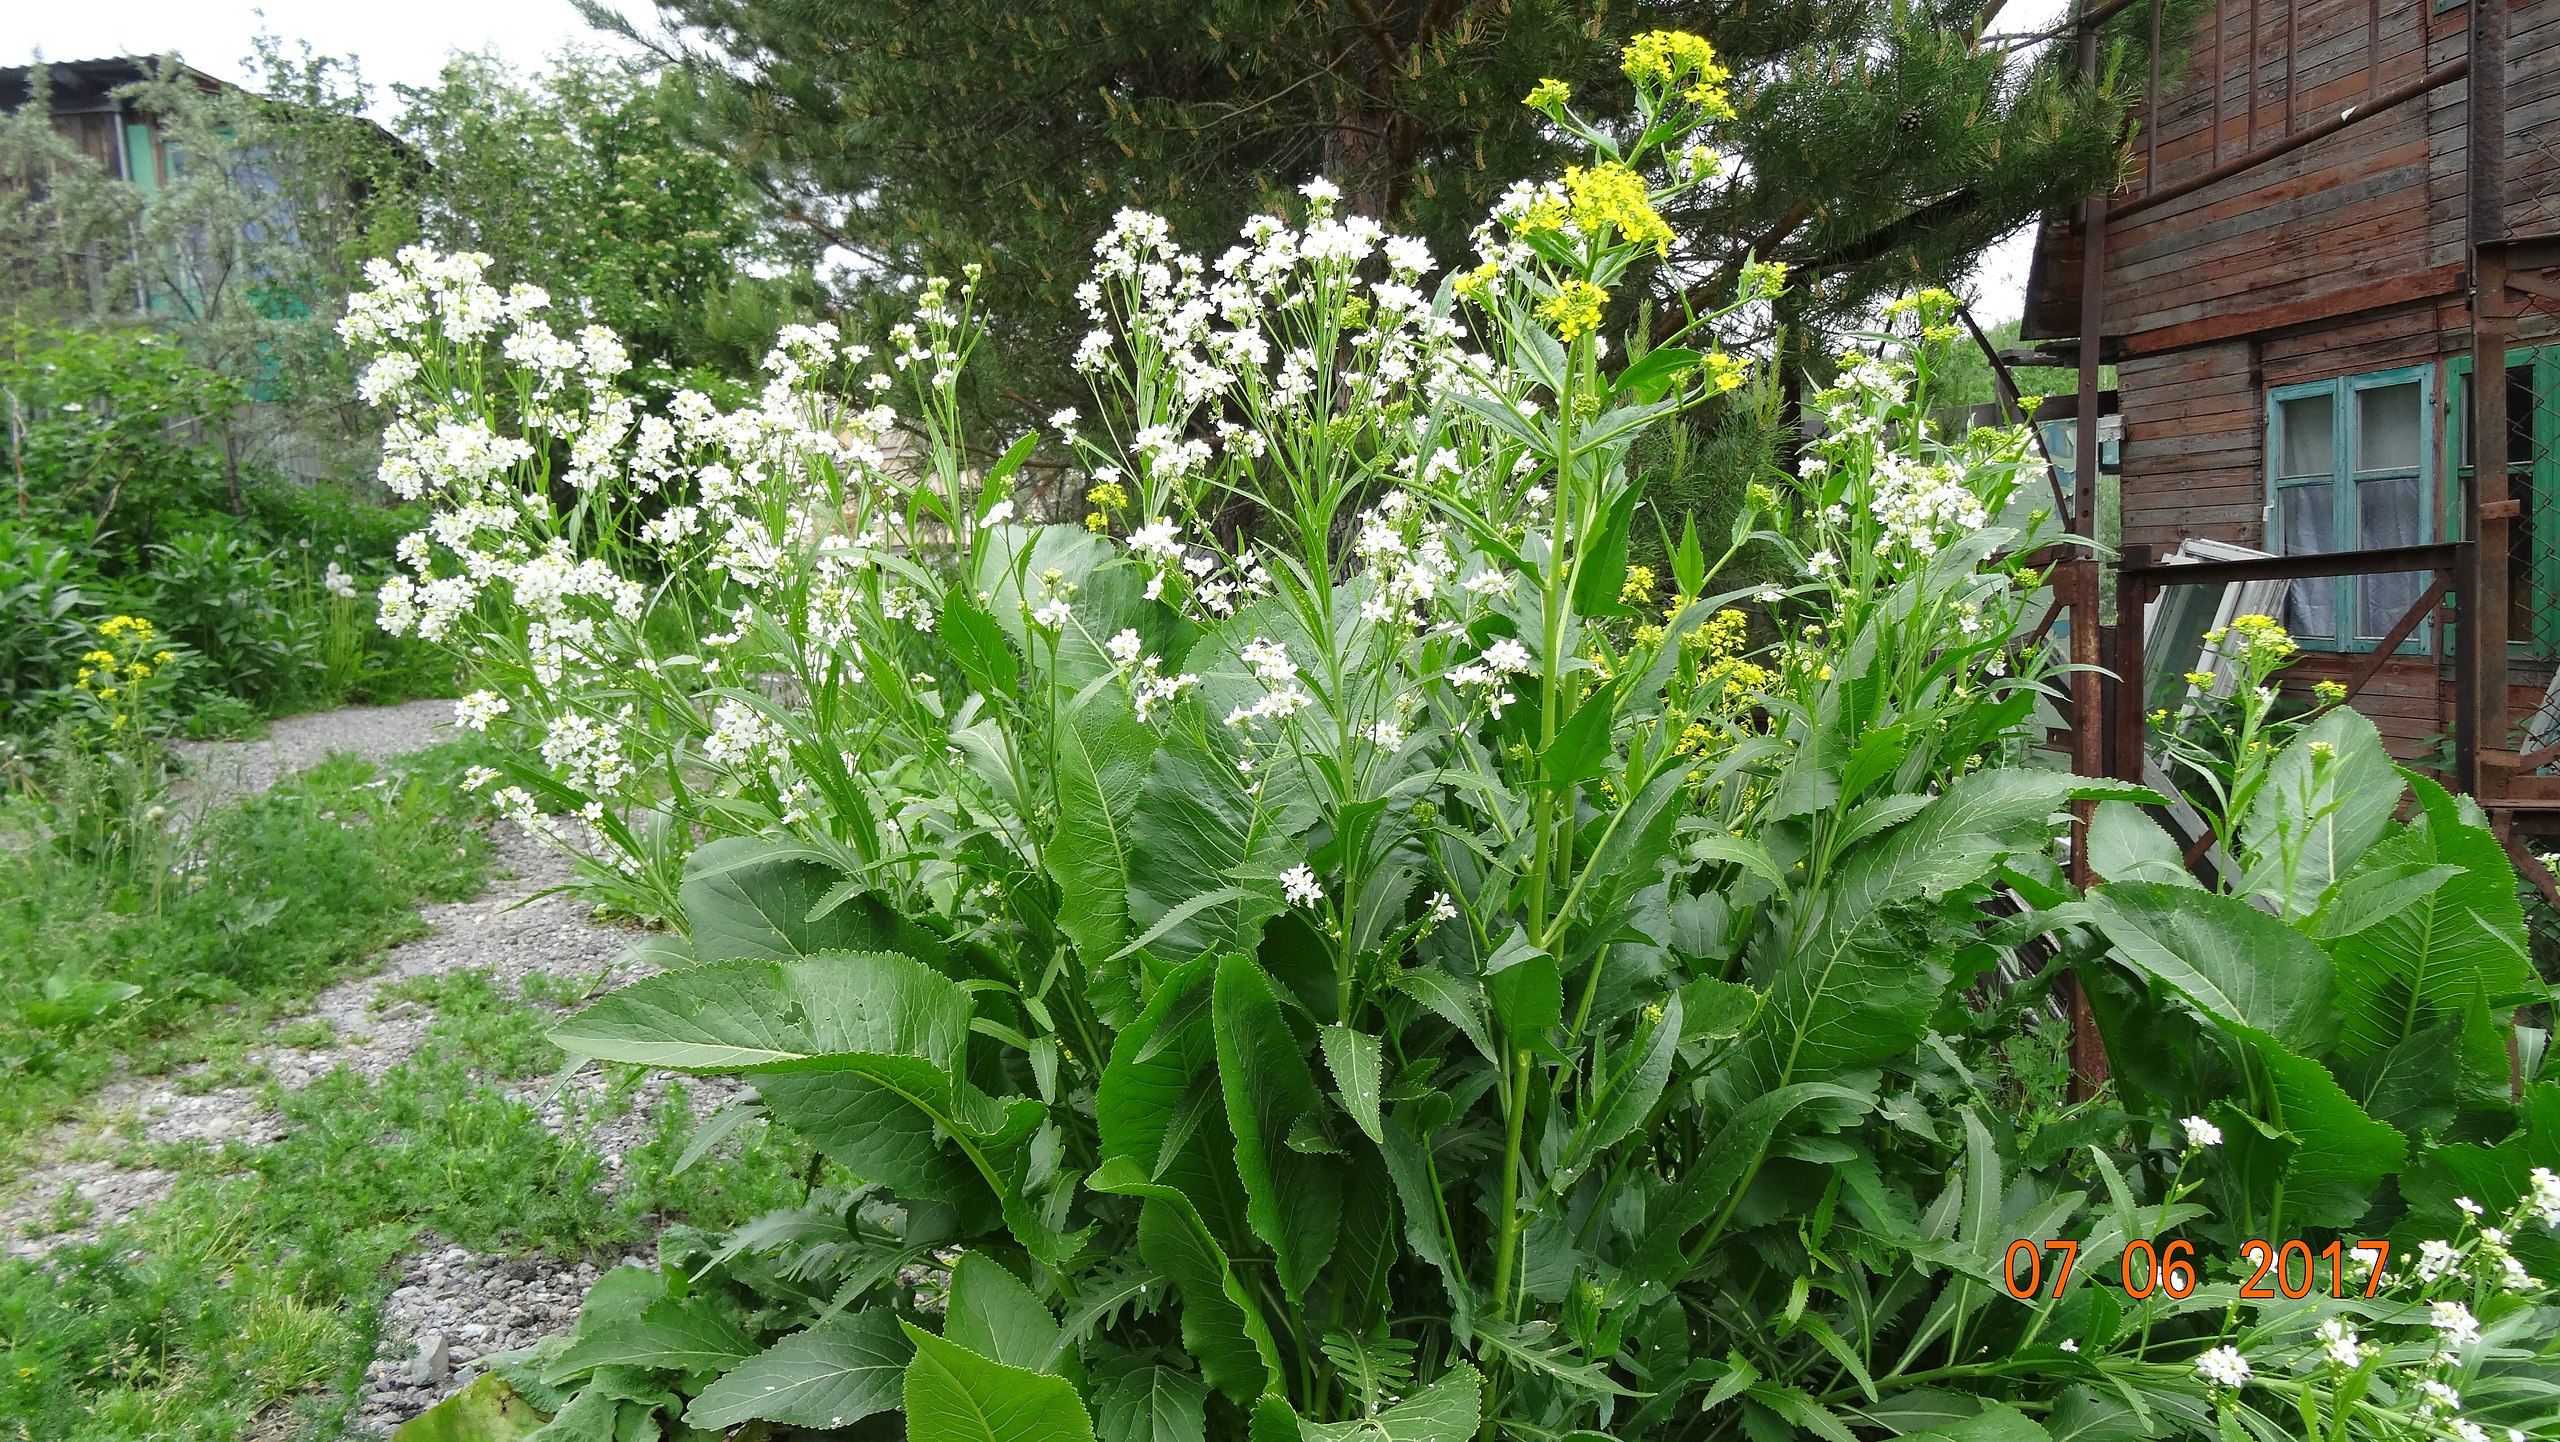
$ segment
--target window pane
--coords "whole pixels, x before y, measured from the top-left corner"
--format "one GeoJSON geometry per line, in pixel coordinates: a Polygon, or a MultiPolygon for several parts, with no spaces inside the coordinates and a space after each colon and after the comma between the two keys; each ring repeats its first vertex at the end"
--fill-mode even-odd
{"type": "MultiPolygon", "coordinates": [[[[2278,520],[2282,554],[2317,554],[2332,549],[2332,486],[2325,484],[2283,487],[2278,492],[2278,520]]],[[[2324,638],[2336,636],[2333,578],[2296,579],[2287,590],[2285,625],[2297,635],[2324,638]]]]}
{"type": "Polygon", "coordinates": [[[2421,457],[2423,424],[2419,385],[2415,381],[2358,391],[2359,432],[2356,465],[2362,471],[2418,469],[2421,457]]]}
{"type": "Polygon", "coordinates": [[[2279,401],[2279,425],[2281,440],[2278,474],[2283,477],[2322,476],[2334,473],[2334,396],[2324,393],[2279,401]]]}
{"type": "MultiPolygon", "coordinates": [[[[2357,490],[2361,546],[2369,548],[2415,545],[2420,542],[2419,487],[2415,476],[2359,483],[2357,490]]],[[[2358,636],[2367,639],[2379,639],[2425,588],[2425,573],[2405,572],[2363,577],[2358,586],[2358,636]]]]}

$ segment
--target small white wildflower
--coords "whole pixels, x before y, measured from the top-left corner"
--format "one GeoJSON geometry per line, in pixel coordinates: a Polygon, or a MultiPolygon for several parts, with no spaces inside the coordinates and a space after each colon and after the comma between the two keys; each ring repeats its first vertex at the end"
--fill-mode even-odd
{"type": "Polygon", "coordinates": [[[1126,666],[1136,663],[1144,644],[1134,628],[1125,628],[1106,642],[1105,649],[1117,665],[1126,666]]]}
{"type": "Polygon", "coordinates": [[[2484,1214],[2484,1209],[2473,1199],[2466,1196],[2455,1198],[2455,1206],[2467,1216],[2476,1219],[2484,1214]]]}
{"type": "Polygon", "coordinates": [[[2181,1125],[2187,1144],[2191,1148],[2207,1148],[2220,1145],[2224,1138],[2219,1127],[2201,1116],[2191,1116],[2182,1120],[2181,1125]]]}
{"type": "Polygon", "coordinates": [[[475,765],[466,769],[460,782],[466,791],[477,793],[499,778],[500,773],[494,769],[486,766],[475,765]]]}
{"type": "Polygon", "coordinates": [[[990,527],[1004,524],[1010,521],[1015,514],[1015,506],[1012,500],[1007,499],[999,501],[989,508],[980,519],[979,524],[990,527]]]}
{"type": "Polygon", "coordinates": [[[1428,901],[1427,919],[1434,925],[1456,919],[1458,911],[1451,896],[1444,891],[1436,891],[1428,901]]]}
{"type": "Polygon", "coordinates": [[[2459,1250],[2451,1244],[2441,1239],[2429,1239],[2422,1242],[2416,1269],[2421,1282],[2433,1282],[2455,1270],[2460,1260],[2459,1250]]]}
{"type": "Polygon", "coordinates": [[[1053,598],[1034,609],[1032,619],[1037,625],[1050,630],[1062,630],[1072,617],[1072,607],[1065,598],[1053,598]]]}
{"type": "Polygon", "coordinates": [[[1532,669],[1531,658],[1523,645],[1516,639],[1505,637],[1496,640],[1483,652],[1482,662],[1490,670],[1499,674],[1524,673],[1532,669]]]}
{"type": "Polygon", "coordinates": [[[1280,880],[1286,900],[1292,905],[1312,907],[1323,901],[1323,891],[1315,875],[1308,866],[1301,864],[1281,873],[1280,880]]]}
{"type": "Polygon", "coordinates": [[[2479,1324],[2468,1308],[2458,1302],[2438,1301],[2430,1304],[2430,1325],[2435,1328],[2447,1345],[2462,1346],[2480,1340],[2479,1324]]]}
{"type": "Polygon", "coordinates": [[[2436,1413],[2458,1410],[2461,1401],[2459,1393],[2443,1381],[2433,1378],[2425,1378],[2418,1383],[2418,1390],[2424,1399],[2418,1409],[2421,1417],[2431,1416],[2436,1413]]]}
{"type": "Polygon", "coordinates": [[[2235,1347],[2221,1346],[2210,1350],[2197,1357],[2196,1368],[2200,1376],[2211,1384],[2236,1388],[2247,1382],[2252,1374],[2251,1365],[2235,1347]]]}
{"type": "Polygon", "coordinates": [[[2545,1166],[2532,1169],[2530,1190],[2525,1199],[2525,1204],[2546,1226],[2560,1227],[2560,1174],[2545,1166]]]}
{"type": "Polygon", "coordinates": [[[2080,1346],[2076,1338],[2067,1338],[2058,1343],[2059,1349],[2067,1353],[2079,1353],[2080,1346]]]}
{"type": "Polygon", "coordinates": [[[2321,1324],[2317,1333],[2324,1356],[2340,1367],[2352,1369],[2361,1366],[2362,1357],[2354,1329],[2342,1320],[2332,1319],[2321,1324]]]}
{"type": "Polygon", "coordinates": [[[455,703],[455,725],[478,732],[485,732],[490,722],[513,709],[506,698],[483,688],[470,693],[455,703]]]}

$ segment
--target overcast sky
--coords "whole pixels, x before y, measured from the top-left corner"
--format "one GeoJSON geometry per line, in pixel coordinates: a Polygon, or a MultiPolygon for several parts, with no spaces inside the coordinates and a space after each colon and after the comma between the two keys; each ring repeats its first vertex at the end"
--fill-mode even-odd
{"type": "MultiPolygon", "coordinates": [[[[0,0],[0,44],[9,47],[4,63],[22,63],[32,51],[57,61],[123,54],[176,52],[198,68],[225,79],[242,80],[254,37],[264,30],[290,41],[308,41],[319,53],[354,57],[376,92],[376,112],[388,115],[392,83],[423,84],[434,78],[450,51],[494,49],[513,63],[532,65],[569,43],[606,44],[567,0],[267,0],[260,6],[210,0],[0,0]]],[[[2028,239],[2024,231],[1987,255],[1976,282],[1984,322],[2018,314],[2026,276],[2028,239]]],[[[2021,32],[2052,24],[2069,0],[2010,0],[1996,28],[2021,32]]],[[[646,0],[619,0],[627,14],[654,15],[646,0]]]]}

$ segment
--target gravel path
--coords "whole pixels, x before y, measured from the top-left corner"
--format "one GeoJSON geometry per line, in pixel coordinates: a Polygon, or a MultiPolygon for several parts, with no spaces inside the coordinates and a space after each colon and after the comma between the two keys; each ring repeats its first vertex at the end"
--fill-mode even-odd
{"type": "MultiPolygon", "coordinates": [[[[535,897],[571,877],[566,860],[509,823],[493,829],[500,880],[477,899],[422,908],[430,934],[386,950],[375,970],[326,989],[303,1015],[278,1023],[307,1039],[315,1021],[325,1024],[331,1040],[316,1046],[273,1045],[247,1058],[278,1086],[296,1090],[342,1066],[377,1079],[424,1043],[434,1016],[416,1001],[384,1001],[383,988],[405,980],[463,971],[486,972],[502,995],[514,996],[535,972],[575,983],[575,992],[625,985],[646,971],[615,964],[635,934],[596,922],[566,893],[535,897]]],[[[168,1196],[176,1175],[136,1163],[134,1143],[267,1144],[283,1134],[283,1123],[254,1087],[191,1090],[185,1077],[120,1078],[102,1089],[84,1121],[63,1127],[40,1152],[52,1161],[0,1186],[0,1248],[29,1259],[86,1240],[168,1196]]],[[[537,1256],[477,1255],[429,1238],[398,1262],[401,1274],[383,1306],[381,1345],[360,1397],[359,1436],[385,1433],[473,1379],[485,1354],[523,1346],[570,1325],[597,1265],[537,1256]]],[[[198,797],[217,798],[254,792],[336,750],[382,758],[434,744],[449,734],[450,701],[424,701],[391,708],[361,708],[276,722],[265,741],[187,745],[198,797]]],[[[549,1100],[542,1118],[556,1133],[572,1129],[612,1167],[646,1138],[665,1083],[647,1080],[624,1110],[605,1114],[602,1077],[590,1070],[549,1100]]],[[[733,1098],[736,1086],[706,1081],[691,1088],[697,1117],[733,1098]]],[[[527,1099],[550,1092],[548,1080],[518,1083],[527,1099]]]]}
{"type": "Polygon", "coordinates": [[[271,721],[265,738],[245,741],[179,742],[173,748],[184,761],[188,773],[175,790],[193,806],[209,807],[231,797],[263,791],[285,776],[318,763],[332,753],[347,752],[378,760],[423,749],[452,738],[453,701],[427,698],[387,707],[353,707],[271,721]]]}

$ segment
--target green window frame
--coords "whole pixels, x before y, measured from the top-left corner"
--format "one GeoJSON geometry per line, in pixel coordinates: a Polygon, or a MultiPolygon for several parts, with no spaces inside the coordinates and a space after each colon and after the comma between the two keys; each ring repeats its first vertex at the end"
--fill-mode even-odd
{"type": "MultiPolygon", "coordinates": [[[[2560,657],[2560,345],[2512,347],[2507,354],[2509,495],[2523,503],[2509,531],[2510,654],[2560,657]],[[2536,537],[2551,538],[2551,545],[2537,545],[2536,537]]],[[[2470,355],[2452,360],[2450,388],[2453,402],[2447,449],[2448,467],[2463,495],[2470,495],[2475,461],[2470,442],[2470,355]]]]}
{"type": "MultiPolygon", "coordinates": [[[[2268,390],[2266,428],[2266,548],[2279,554],[2322,553],[2426,544],[2435,539],[2438,477],[2433,404],[2434,367],[2421,365],[2274,387],[2268,390]]],[[[2428,586],[2428,572],[2298,579],[2289,586],[2282,621],[2306,649],[2369,651],[2428,586]]],[[[2421,654],[2430,647],[2429,627],[2422,623],[2400,650],[2421,654]]]]}

